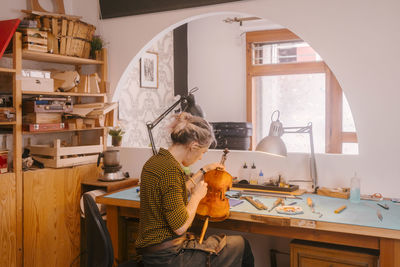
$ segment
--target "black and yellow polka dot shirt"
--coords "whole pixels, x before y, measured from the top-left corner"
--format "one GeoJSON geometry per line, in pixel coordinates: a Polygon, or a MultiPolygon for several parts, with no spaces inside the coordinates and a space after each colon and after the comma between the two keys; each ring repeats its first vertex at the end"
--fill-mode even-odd
{"type": "Polygon", "coordinates": [[[171,154],[168,150],[161,148],[158,154],[151,157],[145,164],[142,170],[141,176],[140,193],[140,220],[138,237],[136,241],[136,247],[141,248],[160,243],[166,240],[177,236],[174,231],[182,227],[188,218],[188,214],[186,209],[187,201],[187,194],[185,184],[185,177],[184,172],[181,166],[171,154]]]}

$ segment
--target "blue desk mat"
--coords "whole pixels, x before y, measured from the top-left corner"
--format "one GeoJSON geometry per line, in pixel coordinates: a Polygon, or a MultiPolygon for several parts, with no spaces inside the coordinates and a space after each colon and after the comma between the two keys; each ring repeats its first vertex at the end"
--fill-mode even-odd
{"type": "MultiPolygon", "coordinates": [[[[305,194],[300,196],[303,199],[285,199],[285,205],[296,202],[295,206],[300,206],[303,210],[304,214],[291,215],[281,214],[277,213],[275,209],[269,213],[268,210],[259,210],[246,201],[230,209],[231,211],[262,215],[289,217],[301,219],[347,224],[397,230],[400,230],[400,205],[387,200],[381,201],[375,201],[361,200],[360,203],[353,203],[346,199],[334,198],[311,194],[305,194]],[[313,200],[315,207],[315,211],[324,214],[319,219],[319,215],[311,212],[311,208],[306,205],[307,196],[313,200]],[[348,207],[338,214],[333,211],[344,205],[348,207]],[[384,219],[381,221],[379,220],[376,213],[378,209],[381,213],[384,219]],[[386,204],[390,207],[388,210],[382,208],[376,203],[386,204]]],[[[140,198],[137,192],[138,187],[134,187],[105,196],[111,198],[140,201],[140,198]]],[[[253,200],[258,200],[270,209],[277,198],[274,197],[253,196],[253,200]]],[[[226,192],[229,197],[239,192],[234,190],[226,192]]]]}

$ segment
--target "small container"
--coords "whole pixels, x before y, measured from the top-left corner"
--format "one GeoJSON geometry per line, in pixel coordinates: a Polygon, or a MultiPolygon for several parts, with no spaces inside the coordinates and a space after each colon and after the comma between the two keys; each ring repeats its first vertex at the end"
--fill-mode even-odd
{"type": "Polygon", "coordinates": [[[258,183],[258,175],[255,164],[253,162],[252,168],[251,166],[250,177],[250,184],[252,184],[257,185],[258,183]]]}
{"type": "Polygon", "coordinates": [[[258,183],[262,185],[266,184],[266,179],[265,181],[264,175],[261,169],[258,176],[258,183]]]}
{"type": "Polygon", "coordinates": [[[358,175],[355,172],[355,175],[351,178],[350,187],[350,201],[354,203],[359,203],[360,201],[360,178],[356,176],[358,175]]]}
{"type": "Polygon", "coordinates": [[[244,163],[240,170],[239,169],[239,174],[238,176],[240,181],[245,180],[248,182],[249,182],[249,171],[248,167],[245,162],[244,163]]]}

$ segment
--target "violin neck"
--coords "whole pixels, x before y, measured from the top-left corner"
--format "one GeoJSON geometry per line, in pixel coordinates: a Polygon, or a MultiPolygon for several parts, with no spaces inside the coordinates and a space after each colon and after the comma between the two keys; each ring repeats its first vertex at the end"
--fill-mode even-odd
{"type": "Polygon", "coordinates": [[[225,165],[225,160],[226,162],[227,155],[229,152],[229,151],[226,147],[223,152],[223,153],[220,163],[221,165],[225,165]]]}

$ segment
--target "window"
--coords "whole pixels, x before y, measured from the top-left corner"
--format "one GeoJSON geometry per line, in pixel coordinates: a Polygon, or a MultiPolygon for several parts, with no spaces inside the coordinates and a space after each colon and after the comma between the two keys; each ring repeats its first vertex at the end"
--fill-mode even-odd
{"type": "MultiPolygon", "coordinates": [[[[349,106],[340,86],[335,77],[319,55],[305,42],[288,30],[282,29],[247,33],[247,119],[253,123],[253,131],[252,144],[253,148],[262,138],[268,134],[272,111],[281,110],[281,119],[285,126],[305,126],[309,122],[313,122],[313,129],[315,149],[316,153],[335,153],[358,154],[358,147],[353,118],[349,106]]],[[[282,137],[287,145],[288,151],[293,152],[309,152],[309,142],[303,138],[309,138],[301,134],[287,134],[282,137]]]]}

